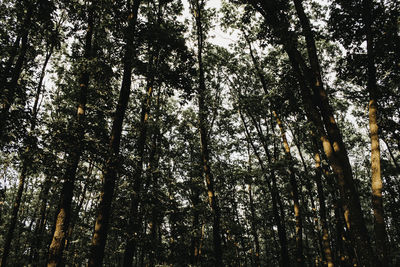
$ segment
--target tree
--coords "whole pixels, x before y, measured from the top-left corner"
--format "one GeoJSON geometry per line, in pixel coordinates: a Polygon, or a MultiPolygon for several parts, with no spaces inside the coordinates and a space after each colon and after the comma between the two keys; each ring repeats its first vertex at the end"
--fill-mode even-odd
{"type": "MultiPolygon", "coordinates": [[[[49,251],[48,266],[58,266],[62,265],[64,247],[66,243],[71,217],[71,204],[73,196],[74,186],[76,174],[81,155],[83,151],[83,142],[85,130],[85,112],[87,100],[87,93],[89,85],[90,77],[88,66],[85,66],[82,71],[79,78],[79,86],[80,88],[76,118],[76,124],[71,126],[71,130],[75,145],[68,153],[67,165],[64,177],[64,182],[61,194],[61,202],[57,216],[52,242],[49,251]]],[[[85,62],[82,64],[88,64],[93,57],[92,44],[93,34],[95,21],[94,16],[94,4],[92,3],[87,8],[87,30],[85,38],[84,57],[85,62]]]]}
{"type": "Polygon", "coordinates": [[[91,251],[89,261],[89,266],[99,266],[102,264],[107,236],[108,226],[111,214],[111,204],[113,197],[115,184],[119,165],[118,160],[123,121],[127,107],[131,88],[132,62],[134,54],[134,35],[138,16],[138,12],[140,4],[140,0],[136,0],[131,4],[130,0],[127,3],[128,15],[127,19],[128,25],[124,33],[125,43],[125,51],[123,63],[124,67],[123,78],[118,102],[114,117],[113,125],[111,131],[108,155],[106,160],[106,164],[104,168],[103,178],[104,182],[95,223],[93,238],[92,237],[91,251]]]}
{"type": "Polygon", "coordinates": [[[203,62],[203,50],[205,42],[204,14],[205,2],[201,0],[191,2],[191,7],[195,21],[196,28],[197,48],[198,78],[198,108],[199,126],[201,149],[201,154],[203,173],[207,185],[207,189],[209,204],[211,208],[213,220],[213,235],[215,266],[223,266],[222,257],[223,250],[222,252],[220,226],[220,209],[215,190],[215,183],[213,175],[211,171],[210,158],[210,154],[208,140],[207,113],[206,98],[207,90],[205,82],[205,78],[203,62]]]}

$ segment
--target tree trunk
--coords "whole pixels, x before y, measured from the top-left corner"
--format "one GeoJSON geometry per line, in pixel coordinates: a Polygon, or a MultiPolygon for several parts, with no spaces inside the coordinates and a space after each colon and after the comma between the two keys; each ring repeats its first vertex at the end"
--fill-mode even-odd
{"type": "Polygon", "coordinates": [[[190,261],[193,266],[198,266],[198,265],[200,261],[200,234],[201,230],[200,223],[200,214],[198,210],[198,207],[201,202],[200,195],[200,191],[198,188],[194,188],[193,197],[192,195],[193,212],[192,231],[193,233],[191,239],[191,257],[190,261]]]}
{"type": "MultiPolygon", "coordinates": [[[[272,188],[269,184],[269,190],[271,191],[273,207],[273,213],[275,214],[278,231],[278,235],[281,247],[281,262],[282,266],[289,266],[289,258],[287,245],[286,232],[283,220],[284,216],[282,203],[279,204],[281,211],[281,217],[279,214],[278,208],[276,202],[280,202],[279,194],[277,190],[276,183],[276,179],[274,169],[271,170],[272,188]]],[[[263,74],[256,59],[252,48],[251,43],[247,36],[245,32],[243,32],[247,43],[249,48],[250,55],[258,77],[259,77],[261,84],[265,94],[268,94],[267,84],[263,74]]],[[[254,117],[249,113],[249,117],[250,116],[256,129],[261,142],[262,142],[264,150],[267,156],[268,162],[271,166],[272,160],[268,147],[264,139],[265,137],[262,132],[262,131],[254,117]]],[[[245,121],[242,119],[243,123],[245,121]]]]}
{"type": "MultiPolygon", "coordinates": [[[[323,237],[321,234],[319,223],[318,215],[316,209],[311,181],[305,177],[305,185],[307,189],[307,193],[311,203],[312,211],[312,212],[314,216],[314,225],[313,230],[312,232],[314,237],[317,236],[319,244],[320,253],[322,261],[326,261],[326,255],[324,254],[323,237]]],[[[292,133],[294,143],[296,147],[300,157],[306,175],[310,174],[309,173],[304,157],[297,138],[296,139],[295,131],[292,130],[289,125],[290,132],[292,133]]],[[[322,174],[322,170],[320,170],[321,172],[321,176],[322,174]]],[[[324,235],[324,232],[322,232],[322,235],[324,235]]],[[[320,201],[320,205],[321,207],[321,203],[320,201]]],[[[329,245],[329,241],[328,239],[328,243],[329,245]]],[[[321,230],[324,231],[324,229],[321,230]]],[[[322,220],[321,223],[322,225],[322,220]]]]}
{"type": "Polygon", "coordinates": [[[108,154],[103,173],[103,186],[101,192],[94,230],[92,238],[88,267],[97,267],[102,265],[111,214],[111,207],[119,164],[119,152],[123,121],[127,107],[130,93],[134,51],[134,37],[140,0],[134,0],[132,7],[128,4],[129,9],[128,24],[125,35],[126,42],[125,47],[125,53],[123,61],[124,68],[123,77],[119,98],[115,114],[111,132],[108,154]]]}
{"type": "MultiPolygon", "coordinates": [[[[2,258],[1,265],[1,267],[6,267],[7,265],[7,261],[11,247],[11,243],[13,239],[13,236],[15,229],[18,217],[18,214],[24,189],[25,181],[27,173],[27,166],[25,163],[22,168],[19,180],[17,194],[14,203],[10,222],[7,233],[5,238],[2,258]]],[[[27,153],[30,151],[26,151],[27,153]]]]}
{"type": "Polygon", "coordinates": [[[198,94],[199,116],[199,126],[201,150],[201,154],[203,173],[206,181],[208,198],[212,213],[213,221],[213,233],[214,255],[214,266],[223,266],[222,257],[222,251],[220,227],[220,209],[214,186],[215,181],[212,172],[211,173],[209,150],[208,145],[207,122],[207,108],[205,103],[206,89],[205,78],[202,55],[203,49],[204,39],[202,20],[202,14],[204,7],[204,0],[195,0],[192,6],[194,13],[197,35],[197,55],[199,70],[199,83],[198,94]]]}
{"type": "Polygon", "coordinates": [[[93,178],[91,177],[93,170],[94,166],[93,163],[90,163],[88,169],[86,176],[88,177],[86,177],[78,205],[76,207],[75,211],[72,212],[71,217],[71,222],[69,226],[66,238],[65,245],[65,250],[69,250],[71,243],[73,239],[73,232],[75,228],[75,226],[79,217],[79,214],[83,206],[83,204],[86,198],[86,193],[89,185],[90,186],[92,182],[91,179],[93,178]]]}
{"type": "Polygon", "coordinates": [[[144,152],[147,134],[147,128],[150,111],[150,105],[153,91],[155,70],[153,68],[153,55],[150,55],[149,66],[150,70],[147,85],[146,96],[143,102],[142,107],[139,135],[136,146],[137,146],[138,160],[135,167],[133,188],[133,192],[131,196],[131,203],[129,219],[127,229],[127,239],[124,254],[124,267],[131,267],[133,263],[133,253],[135,248],[135,244],[140,228],[140,221],[138,221],[138,208],[141,195],[143,179],[142,177],[144,157],[144,152]]]}
{"type": "MultiPolygon", "coordinates": [[[[74,141],[71,150],[68,155],[66,162],[66,168],[63,185],[61,193],[61,199],[59,208],[57,212],[56,224],[54,229],[52,241],[50,245],[47,266],[50,267],[63,265],[63,253],[65,246],[71,218],[71,206],[77,169],[83,151],[85,127],[85,114],[87,98],[87,94],[90,76],[89,70],[86,68],[82,72],[79,82],[80,91],[79,95],[77,112],[75,125],[71,129],[74,141]]],[[[94,21],[93,7],[94,3],[93,2],[89,8],[88,6],[88,26],[85,38],[84,58],[88,61],[92,58],[92,45],[94,21]]]]}
{"type": "Polygon", "coordinates": [[[260,267],[261,266],[260,261],[260,245],[257,231],[257,227],[255,223],[255,218],[256,218],[254,205],[253,200],[253,196],[251,184],[249,184],[248,187],[249,200],[251,215],[251,230],[254,240],[256,249],[255,254],[255,265],[258,267],[260,267]]]}
{"type": "Polygon", "coordinates": [[[369,93],[369,123],[371,146],[371,174],[372,196],[372,204],[374,216],[374,221],[375,243],[378,261],[377,265],[386,266],[390,262],[387,243],[388,239],[386,231],[386,227],[384,217],[384,213],[382,193],[382,183],[381,172],[380,153],[378,121],[378,91],[376,79],[376,73],[374,49],[374,36],[372,28],[373,19],[371,13],[374,9],[372,0],[363,0],[363,18],[365,26],[365,30],[367,45],[367,73],[368,77],[367,82],[367,89],[369,93]]]}
{"type": "Polygon", "coordinates": [[[40,191],[39,198],[41,203],[39,211],[39,217],[36,222],[35,227],[31,249],[30,258],[29,263],[34,266],[38,266],[37,263],[41,260],[40,250],[42,242],[43,236],[43,232],[45,227],[46,219],[46,211],[48,196],[51,186],[50,176],[46,176],[45,180],[42,186],[41,193],[40,191]]]}
{"type": "Polygon", "coordinates": [[[317,187],[317,194],[318,196],[320,209],[319,210],[320,218],[322,229],[322,238],[323,252],[325,256],[326,263],[328,267],[332,267],[334,266],[331,248],[330,244],[330,240],[327,220],[326,215],[326,211],[325,198],[323,190],[322,179],[321,180],[322,175],[321,162],[320,156],[318,151],[316,148],[315,157],[315,180],[317,187]]]}
{"type": "Polygon", "coordinates": [[[287,159],[289,163],[289,176],[291,188],[291,195],[293,200],[294,210],[296,225],[296,258],[297,266],[304,266],[303,246],[302,239],[303,226],[302,223],[302,215],[300,206],[298,185],[295,176],[295,171],[293,167],[294,161],[291,155],[290,149],[282,123],[280,119],[274,110],[273,113],[276,119],[278,127],[279,127],[283,144],[284,151],[287,159]]]}
{"type": "Polygon", "coordinates": [[[154,114],[155,120],[155,130],[153,134],[152,141],[151,150],[149,160],[149,183],[151,183],[153,187],[153,191],[154,197],[152,202],[151,221],[151,250],[149,254],[150,261],[148,266],[152,267],[161,262],[161,257],[159,256],[163,253],[159,250],[162,248],[161,235],[161,230],[164,212],[160,212],[158,208],[159,204],[159,200],[158,196],[161,189],[159,184],[160,180],[160,172],[159,168],[161,153],[162,140],[162,136],[160,124],[160,92],[158,92],[155,108],[154,114]]]}

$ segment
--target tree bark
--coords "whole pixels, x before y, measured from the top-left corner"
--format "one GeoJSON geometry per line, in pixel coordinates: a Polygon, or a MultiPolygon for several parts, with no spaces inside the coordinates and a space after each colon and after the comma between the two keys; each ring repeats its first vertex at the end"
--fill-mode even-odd
{"type": "Polygon", "coordinates": [[[128,0],[128,7],[129,13],[128,20],[128,24],[125,35],[126,44],[125,45],[125,53],[123,61],[124,68],[123,73],[123,78],[120,93],[112,127],[109,145],[109,150],[103,173],[103,185],[100,196],[100,202],[98,208],[94,230],[92,238],[88,266],[93,267],[102,266],[111,213],[111,207],[117,175],[119,167],[119,152],[123,121],[127,107],[131,88],[131,78],[133,65],[134,49],[134,37],[140,0],[134,0],[131,8],[128,0]]]}
{"type": "Polygon", "coordinates": [[[329,103],[328,96],[324,88],[321,75],[321,70],[317,54],[317,51],[311,27],[302,5],[302,0],[294,0],[296,10],[301,23],[304,35],[306,39],[307,48],[311,71],[306,71],[310,84],[310,88],[312,88],[322,115],[323,122],[327,131],[328,137],[341,170],[337,168],[333,168],[337,173],[339,179],[339,183],[343,183],[344,193],[346,195],[342,198],[347,202],[349,212],[348,217],[350,232],[355,249],[357,252],[357,260],[359,264],[369,266],[374,264],[374,260],[373,253],[363,215],[361,208],[358,191],[355,187],[353,177],[352,170],[345,145],[333,114],[333,110],[329,103]]]}
{"type": "MultiPolygon", "coordinates": [[[[302,241],[302,222],[299,198],[298,188],[292,163],[290,164],[289,173],[290,177],[291,191],[291,195],[293,199],[294,203],[294,210],[296,222],[296,261],[298,266],[304,266],[303,246],[302,241]]],[[[259,77],[264,93],[268,93],[267,83],[255,57],[250,41],[246,35],[245,37],[249,47],[250,55],[252,59],[258,77],[259,77]]],[[[281,135],[284,147],[285,154],[290,161],[292,160],[290,153],[290,151],[285,134],[284,134],[280,120],[277,116],[276,112],[274,110],[273,113],[276,118],[279,127],[281,131],[281,135]]]]}
{"type": "Polygon", "coordinates": [[[160,172],[159,168],[161,153],[162,140],[162,136],[160,124],[160,93],[159,91],[156,98],[156,102],[154,114],[155,120],[155,130],[153,134],[152,141],[148,170],[149,174],[149,182],[153,187],[153,192],[154,197],[152,202],[151,221],[151,227],[150,231],[151,239],[151,250],[149,254],[150,261],[149,264],[150,267],[154,267],[157,263],[161,262],[161,253],[160,249],[162,248],[161,235],[161,230],[164,212],[159,210],[159,200],[158,196],[161,189],[159,184],[160,176],[160,172]]]}

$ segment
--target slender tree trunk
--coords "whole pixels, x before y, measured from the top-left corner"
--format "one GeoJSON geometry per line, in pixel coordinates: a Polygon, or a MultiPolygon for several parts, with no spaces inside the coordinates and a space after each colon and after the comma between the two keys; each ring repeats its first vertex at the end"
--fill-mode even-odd
{"type": "Polygon", "coordinates": [[[202,20],[202,15],[204,7],[204,0],[197,0],[192,2],[192,8],[194,13],[197,35],[197,55],[199,70],[199,83],[198,94],[199,116],[199,126],[201,150],[201,155],[203,171],[207,187],[208,198],[212,213],[213,221],[213,237],[215,266],[223,266],[222,257],[222,251],[220,227],[220,209],[217,197],[215,193],[215,183],[213,175],[211,171],[208,143],[207,124],[207,108],[205,103],[206,89],[202,54],[203,50],[204,39],[202,20]]]}
{"type": "Polygon", "coordinates": [[[152,202],[151,221],[151,250],[149,254],[150,261],[149,264],[150,267],[154,267],[157,263],[161,263],[161,252],[160,250],[162,246],[160,238],[157,238],[161,235],[162,219],[164,215],[162,211],[161,213],[158,208],[159,202],[158,193],[160,189],[159,186],[160,175],[159,166],[161,154],[162,136],[160,128],[160,92],[159,92],[156,99],[156,107],[154,112],[155,122],[155,130],[153,134],[152,140],[151,151],[149,159],[149,183],[151,183],[153,187],[153,192],[154,197],[152,202]]]}
{"type": "MultiPolygon", "coordinates": [[[[84,69],[79,80],[80,92],[76,117],[76,122],[71,129],[74,140],[73,146],[67,157],[66,164],[66,168],[63,185],[61,193],[61,199],[59,208],[57,212],[56,224],[54,229],[52,241],[50,245],[47,266],[50,267],[63,265],[63,253],[67,238],[71,216],[71,206],[77,169],[83,150],[83,142],[85,130],[85,114],[87,98],[87,94],[90,76],[89,69],[84,69]]],[[[94,21],[94,15],[93,13],[94,3],[91,3],[91,5],[88,9],[88,26],[85,38],[84,58],[88,61],[92,58],[92,45],[94,21]]]]}
{"type": "Polygon", "coordinates": [[[134,37],[140,0],[134,0],[132,7],[129,5],[130,1],[128,1],[128,7],[129,13],[128,20],[128,24],[125,35],[126,42],[125,47],[125,53],[123,61],[124,68],[123,77],[119,98],[115,114],[111,132],[108,154],[103,173],[103,186],[101,192],[94,230],[92,238],[88,267],[97,267],[102,265],[111,214],[111,207],[119,164],[119,155],[120,143],[122,132],[122,126],[129,99],[131,84],[131,78],[133,65],[134,49],[134,37]]]}
{"type": "Polygon", "coordinates": [[[6,267],[7,265],[7,261],[11,248],[11,243],[13,239],[13,236],[15,229],[18,217],[18,214],[24,189],[25,181],[27,173],[27,165],[24,164],[23,168],[20,175],[18,186],[17,194],[14,203],[10,222],[9,224],[7,233],[5,239],[2,258],[1,265],[1,267],[6,267]]]}
{"type": "Polygon", "coordinates": [[[43,237],[43,233],[46,221],[46,211],[48,196],[51,186],[50,176],[46,176],[42,189],[40,193],[40,203],[41,203],[39,211],[39,218],[37,219],[32,242],[30,259],[29,263],[36,267],[40,259],[40,250],[42,242],[43,237]]]}
{"type": "MultiPolygon", "coordinates": [[[[281,259],[280,263],[282,267],[290,266],[290,261],[288,247],[288,243],[286,235],[285,216],[284,208],[277,184],[277,176],[276,178],[274,167],[271,167],[270,170],[270,177],[272,184],[267,183],[268,188],[271,192],[273,208],[273,212],[278,231],[278,238],[280,243],[281,251],[281,259]]],[[[275,153],[276,151],[274,144],[274,157],[272,157],[268,148],[267,141],[263,132],[260,124],[256,120],[252,114],[248,110],[248,115],[249,115],[256,129],[258,136],[261,141],[263,147],[267,157],[268,165],[272,166],[276,159],[275,153]]]]}
{"type": "Polygon", "coordinates": [[[35,99],[34,104],[32,109],[31,128],[35,128],[36,127],[38,111],[40,107],[39,106],[39,101],[42,90],[43,81],[45,77],[46,69],[49,61],[53,53],[54,46],[50,44],[50,47],[46,54],[44,63],[43,64],[38,84],[36,90],[35,99]]]}
{"type": "Polygon", "coordinates": [[[198,209],[198,207],[201,202],[200,196],[200,192],[198,188],[194,188],[193,196],[192,197],[193,209],[193,213],[192,230],[193,234],[191,238],[191,264],[194,266],[198,266],[200,258],[200,253],[199,255],[200,247],[200,234],[201,230],[200,221],[200,215],[198,209]]]}
{"type": "Polygon", "coordinates": [[[147,128],[148,120],[150,112],[150,106],[154,83],[154,77],[155,71],[152,66],[153,64],[153,57],[154,56],[150,55],[149,65],[150,73],[149,72],[150,77],[148,77],[146,97],[145,98],[142,107],[139,135],[137,143],[138,159],[135,168],[134,176],[133,193],[131,196],[131,204],[129,220],[127,228],[127,232],[128,238],[126,242],[125,250],[124,255],[124,267],[131,267],[133,263],[133,251],[134,253],[136,239],[140,229],[140,221],[138,221],[138,212],[139,202],[141,197],[142,183],[143,183],[142,178],[143,167],[144,157],[144,150],[146,141],[147,133],[147,128]]]}
{"type": "Polygon", "coordinates": [[[372,0],[363,0],[363,18],[365,26],[366,39],[367,43],[367,73],[368,77],[367,82],[367,89],[369,93],[369,123],[371,146],[371,174],[372,196],[372,204],[374,216],[374,221],[375,243],[378,260],[378,265],[385,266],[390,262],[387,243],[388,239],[386,231],[386,227],[384,217],[384,213],[382,193],[382,183],[381,172],[380,153],[378,121],[378,91],[376,79],[375,54],[374,51],[374,40],[372,26],[373,19],[371,13],[374,9],[372,0]]]}
{"type": "Polygon", "coordinates": [[[72,212],[71,218],[71,222],[69,226],[66,238],[65,245],[65,250],[68,251],[70,247],[71,243],[73,239],[73,234],[75,227],[76,224],[79,217],[79,214],[83,206],[83,204],[86,198],[86,193],[89,185],[92,183],[91,178],[94,166],[93,163],[90,163],[86,176],[86,177],[78,205],[76,207],[75,211],[72,212]]]}
{"type": "Polygon", "coordinates": [[[253,200],[253,196],[251,184],[249,184],[248,187],[249,200],[251,215],[251,231],[254,239],[256,251],[255,252],[255,264],[257,267],[261,266],[260,261],[260,245],[257,231],[257,227],[255,223],[256,216],[255,214],[255,210],[253,200]]]}
{"type": "Polygon", "coordinates": [[[323,252],[325,256],[326,263],[328,267],[332,267],[334,266],[331,248],[330,244],[330,240],[327,220],[326,215],[326,211],[325,198],[323,190],[322,179],[321,159],[318,151],[316,148],[315,157],[315,180],[317,187],[317,194],[318,196],[320,209],[319,210],[320,218],[322,229],[322,238],[323,252]]]}
{"type": "Polygon", "coordinates": [[[302,223],[303,220],[300,206],[298,185],[295,176],[295,171],[293,167],[294,161],[291,155],[291,152],[282,123],[280,119],[275,111],[272,111],[275,117],[279,128],[281,132],[281,136],[283,144],[284,151],[287,159],[289,163],[289,176],[291,188],[291,195],[293,200],[294,210],[296,225],[296,258],[297,266],[304,266],[303,244],[302,239],[303,226],[302,223]]]}
{"type": "MultiPolygon", "coordinates": [[[[46,176],[43,186],[39,195],[39,199],[41,200],[41,205],[39,218],[36,221],[36,226],[34,232],[34,238],[32,244],[29,259],[30,264],[37,264],[38,260],[38,252],[41,243],[44,225],[46,213],[47,198],[51,185],[49,176],[46,176]]],[[[37,117],[39,110],[39,101],[42,90],[43,81],[45,77],[46,69],[53,52],[54,46],[50,45],[49,49],[46,54],[45,60],[43,64],[38,84],[36,90],[35,99],[34,104],[32,109],[31,128],[31,133],[35,129],[37,121],[37,117]]]]}
{"type": "MultiPolygon", "coordinates": [[[[322,261],[327,261],[326,256],[324,252],[323,240],[323,236],[321,236],[321,233],[319,225],[320,220],[318,218],[313,194],[313,190],[312,185],[310,179],[305,179],[305,185],[307,189],[307,193],[311,202],[312,212],[314,216],[314,223],[315,227],[313,229],[313,233],[315,237],[315,231],[318,239],[321,256],[322,261]]],[[[295,131],[292,130],[289,125],[290,132],[292,133],[294,143],[296,147],[300,157],[305,172],[308,176],[309,173],[304,157],[297,138],[296,139],[295,131]]],[[[324,235],[324,229],[322,229],[322,235],[324,235]]],[[[321,176],[322,174],[322,170],[318,170],[321,172],[321,176]]],[[[329,243],[329,238],[328,240],[328,245],[329,243]]],[[[321,207],[321,203],[320,201],[320,205],[321,207]]],[[[321,221],[322,219],[320,215],[321,221]]],[[[322,220],[321,223],[322,225],[322,220]]]]}
{"type": "MultiPolygon", "coordinates": [[[[304,265],[303,247],[302,242],[302,219],[299,200],[298,188],[297,183],[295,177],[294,169],[291,167],[289,168],[290,174],[290,182],[292,190],[291,194],[294,202],[294,209],[296,221],[296,246],[297,250],[296,255],[296,261],[299,267],[304,265]]],[[[268,93],[267,83],[257,61],[252,48],[251,43],[247,36],[245,36],[249,49],[252,60],[263,89],[266,94],[268,93]]],[[[285,134],[281,133],[282,138],[286,155],[291,159],[289,146],[288,146],[285,134]]],[[[282,131],[281,124],[280,126],[280,121],[275,112],[273,112],[276,117],[278,124],[282,131]]],[[[269,149],[265,148],[265,152],[269,149]]],[[[290,166],[293,166],[292,163],[290,166]]]]}

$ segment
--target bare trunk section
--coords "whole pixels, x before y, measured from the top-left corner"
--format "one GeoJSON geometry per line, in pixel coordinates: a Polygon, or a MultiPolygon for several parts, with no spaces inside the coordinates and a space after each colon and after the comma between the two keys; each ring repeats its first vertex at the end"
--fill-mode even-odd
{"type": "MultiPolygon", "coordinates": [[[[324,252],[323,240],[323,236],[321,236],[321,230],[319,225],[321,220],[318,219],[318,216],[315,204],[312,185],[310,179],[305,179],[305,185],[307,189],[307,193],[311,203],[312,211],[312,212],[314,216],[314,222],[313,233],[312,231],[314,238],[316,234],[318,239],[321,258],[317,258],[317,260],[327,261],[324,252]]],[[[297,138],[296,139],[295,131],[292,130],[289,125],[289,129],[292,134],[294,143],[296,147],[300,157],[305,172],[308,176],[309,173],[304,157],[297,138]]]]}
{"type": "Polygon", "coordinates": [[[191,257],[190,261],[193,266],[198,266],[200,262],[201,251],[200,248],[201,231],[200,218],[200,214],[198,210],[198,205],[201,203],[200,194],[199,190],[196,190],[192,198],[193,208],[192,233],[193,232],[191,239],[191,250],[190,257],[191,257]]]}
{"type": "Polygon", "coordinates": [[[194,266],[199,266],[201,259],[201,252],[202,226],[203,222],[200,222],[200,211],[199,206],[201,203],[201,191],[203,190],[195,178],[197,177],[201,177],[202,171],[199,167],[202,163],[201,161],[195,153],[197,148],[191,143],[189,143],[189,151],[191,166],[193,166],[193,172],[195,175],[191,176],[191,183],[192,187],[191,191],[190,198],[192,205],[192,213],[193,217],[192,222],[192,229],[190,255],[190,263],[194,266]]]}
{"type": "Polygon", "coordinates": [[[297,266],[304,266],[303,244],[302,239],[303,226],[302,221],[302,215],[300,206],[298,185],[295,176],[295,171],[293,167],[294,162],[291,153],[289,145],[287,140],[285,131],[282,123],[280,119],[275,111],[272,111],[276,119],[278,126],[280,130],[285,154],[287,159],[289,163],[289,176],[291,188],[291,195],[293,200],[294,212],[296,224],[296,258],[297,266]]]}
{"type": "Polygon", "coordinates": [[[110,137],[108,156],[104,168],[103,177],[103,185],[100,196],[100,202],[98,208],[94,230],[91,243],[88,267],[97,267],[102,266],[109,225],[111,214],[111,207],[119,164],[119,155],[120,143],[122,132],[122,126],[129,99],[131,84],[131,78],[133,65],[134,49],[134,37],[138,14],[140,0],[134,0],[132,7],[128,0],[128,8],[129,12],[128,21],[128,25],[125,34],[125,53],[123,61],[124,66],[122,83],[118,102],[115,114],[110,137]]]}
{"type": "Polygon", "coordinates": [[[369,93],[369,123],[371,146],[371,175],[372,197],[372,204],[374,216],[374,221],[375,243],[378,260],[378,265],[386,266],[390,262],[387,243],[388,239],[386,229],[383,204],[382,191],[383,186],[381,172],[380,153],[378,119],[378,91],[376,77],[375,57],[374,48],[374,35],[372,27],[373,19],[371,14],[374,8],[372,0],[363,0],[363,18],[365,26],[365,30],[367,45],[367,73],[368,77],[367,82],[367,89],[369,93]]]}
{"type": "Polygon", "coordinates": [[[74,236],[73,235],[76,223],[79,217],[79,214],[83,206],[83,204],[86,198],[86,193],[88,188],[92,183],[92,177],[91,177],[93,172],[94,164],[91,162],[88,169],[87,174],[86,180],[84,184],[80,198],[80,199],[76,208],[72,213],[71,218],[71,222],[69,226],[65,243],[65,250],[70,250],[71,244],[74,236]]]}
{"type": "Polygon", "coordinates": [[[149,182],[153,187],[153,193],[156,197],[152,200],[151,223],[151,227],[150,231],[151,237],[151,249],[149,253],[149,260],[150,258],[149,266],[152,267],[161,262],[160,251],[162,249],[161,232],[162,224],[164,213],[159,211],[156,207],[159,203],[157,196],[158,196],[160,188],[159,182],[160,178],[160,172],[159,167],[161,154],[162,140],[162,136],[160,124],[160,92],[158,92],[156,99],[155,112],[154,110],[155,124],[155,130],[153,134],[152,141],[148,170],[149,174],[149,182]]]}
{"type": "MultiPolygon", "coordinates": [[[[50,245],[47,266],[50,267],[63,265],[63,252],[65,247],[71,216],[71,206],[77,169],[83,150],[83,142],[85,130],[85,114],[87,98],[87,94],[90,76],[90,75],[87,65],[82,72],[79,81],[80,92],[76,117],[76,121],[71,130],[74,140],[74,145],[68,155],[66,163],[66,170],[64,176],[64,181],[61,193],[61,200],[59,208],[57,212],[56,224],[54,229],[52,241],[50,245]]],[[[84,59],[88,62],[92,57],[92,44],[94,20],[93,7],[93,2],[89,8],[88,6],[88,26],[85,38],[84,59]]]]}
{"type": "MultiPolygon", "coordinates": [[[[270,167],[270,177],[272,184],[267,183],[272,196],[273,212],[278,231],[278,238],[280,243],[281,249],[281,260],[280,265],[283,267],[290,266],[290,261],[288,247],[288,243],[286,235],[285,216],[284,208],[281,197],[278,190],[277,183],[277,179],[275,173],[274,167],[270,167]]],[[[267,156],[268,165],[272,166],[276,159],[275,151],[276,153],[277,151],[274,143],[274,152],[272,157],[268,147],[267,141],[263,132],[260,124],[256,120],[254,116],[249,112],[248,113],[256,129],[258,136],[261,141],[262,145],[267,156]]]]}

